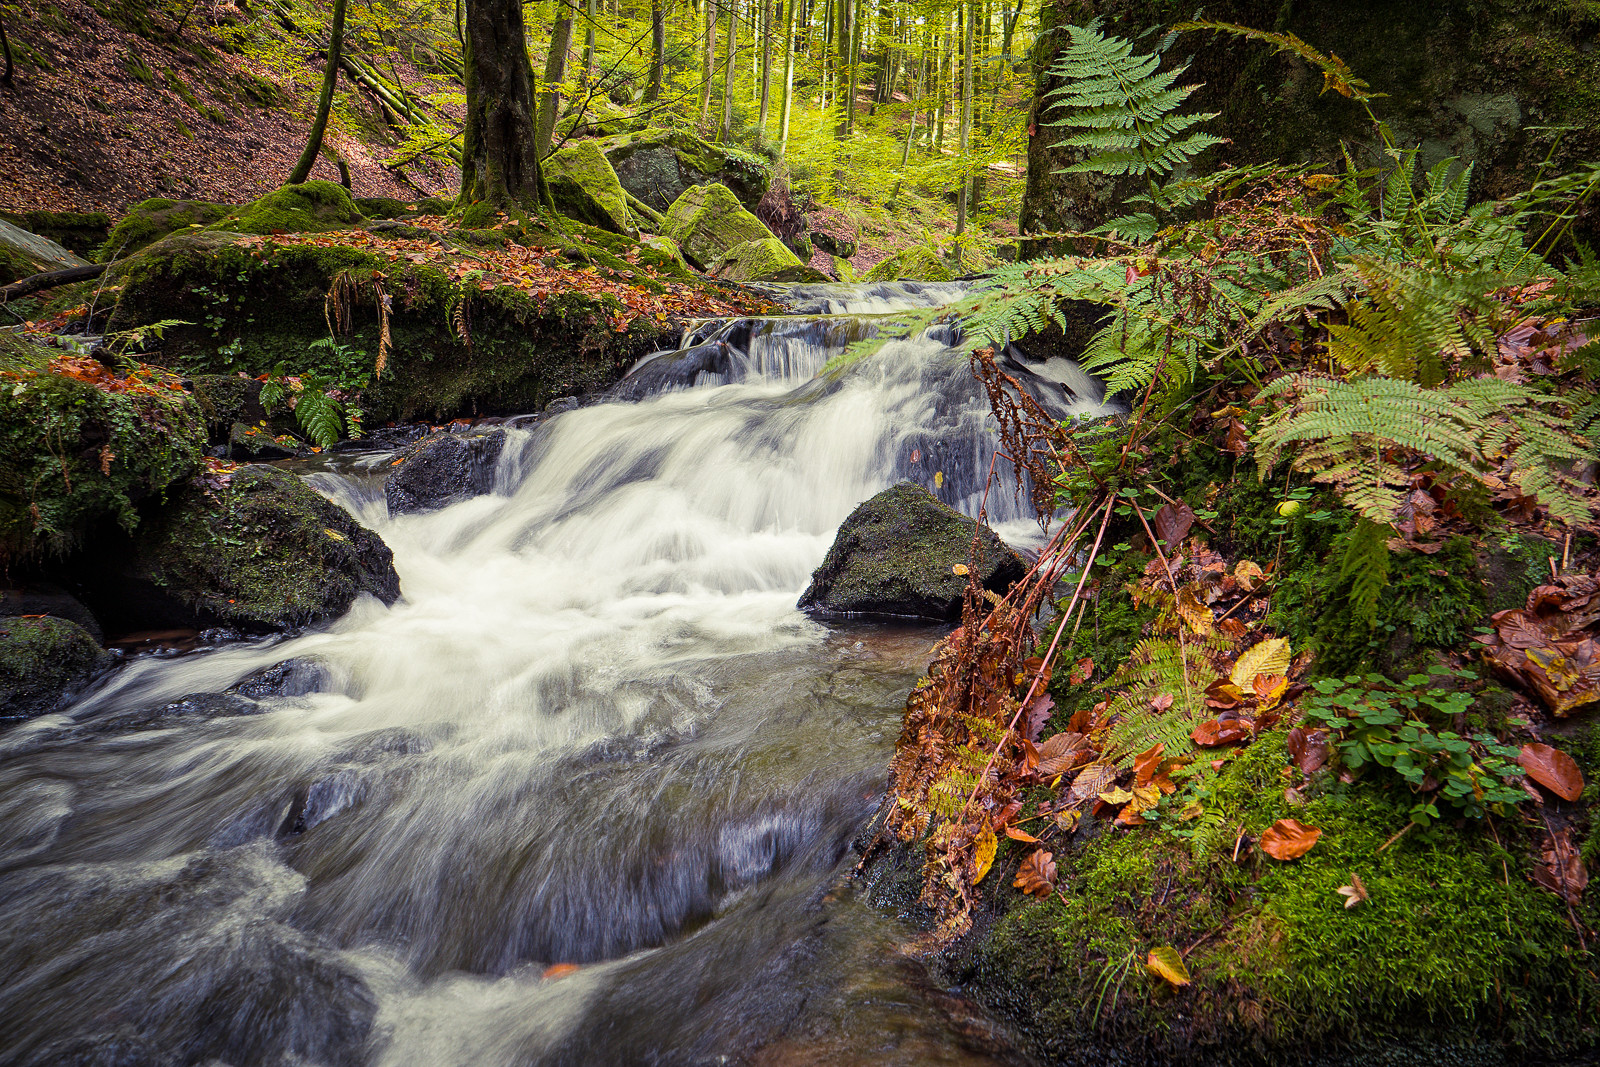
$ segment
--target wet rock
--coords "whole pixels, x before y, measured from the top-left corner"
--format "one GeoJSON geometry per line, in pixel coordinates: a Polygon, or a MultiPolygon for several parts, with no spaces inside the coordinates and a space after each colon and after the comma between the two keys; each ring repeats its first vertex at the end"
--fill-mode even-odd
{"type": "Polygon", "coordinates": [[[991,530],[949,508],[920,486],[907,482],[888,489],[857,507],[841,526],[834,543],[799,602],[800,609],[825,615],[864,614],[918,617],[948,621],[959,617],[967,580],[952,568],[969,565],[975,532],[978,538],[978,579],[984,587],[1001,593],[1026,573],[1026,563],[991,530]]]}
{"type": "Polygon", "coordinates": [[[496,465],[504,445],[506,431],[497,429],[482,433],[435,433],[409,450],[385,482],[385,499],[391,515],[433,510],[493,491],[496,465]]]}
{"type": "Polygon", "coordinates": [[[0,220],[0,285],[35,274],[86,265],[86,261],[53,241],[0,220]]]}
{"type": "Polygon", "coordinates": [[[767,240],[774,236],[761,221],[742,207],[735,196],[725,187],[719,184],[694,186],[683,193],[668,208],[662,229],[664,234],[676,242],[687,260],[699,269],[705,269],[720,256],[746,242],[767,240]]]}
{"type": "Polygon", "coordinates": [[[910,280],[928,282],[952,281],[957,275],[955,271],[933,250],[925,246],[916,246],[902,251],[875,265],[862,279],[865,283],[901,280],[910,280]]]}
{"type": "Polygon", "coordinates": [[[765,280],[776,280],[775,276],[784,271],[803,267],[800,259],[777,237],[769,237],[761,240],[749,241],[736,246],[717,258],[709,267],[709,272],[719,279],[742,282],[765,280]]]}
{"type": "Polygon", "coordinates": [[[166,703],[116,711],[84,721],[77,733],[81,735],[110,735],[170,727],[187,722],[260,714],[264,709],[254,701],[229,693],[194,693],[166,703]]]}
{"type": "Polygon", "coordinates": [[[225,692],[254,700],[272,697],[297,697],[320,691],[327,683],[327,671],[322,665],[312,660],[295,658],[284,661],[254,672],[228,688],[225,692]]]}
{"type": "Polygon", "coordinates": [[[36,618],[0,617],[0,718],[26,718],[51,712],[110,665],[112,658],[84,628],[66,619],[51,617],[36,618]]]}
{"type": "Polygon", "coordinates": [[[830,255],[848,259],[856,254],[858,247],[858,243],[854,238],[836,235],[821,230],[813,230],[810,235],[811,243],[818,249],[830,255]]]}
{"type": "Polygon", "coordinates": [[[783,268],[765,275],[761,280],[766,282],[792,284],[805,284],[831,281],[828,275],[812,267],[803,264],[783,268]]]}
{"type": "Polygon", "coordinates": [[[554,153],[544,161],[551,196],[557,210],[570,217],[616,233],[628,233],[632,228],[623,187],[607,158],[595,141],[573,142],[554,153]]]}
{"type": "Polygon", "coordinates": [[[607,400],[632,402],[673,389],[687,388],[693,385],[702,373],[726,373],[730,354],[729,346],[719,340],[676,351],[659,353],[638,365],[604,395],[607,400]]]}
{"type": "Polygon", "coordinates": [[[219,488],[190,483],[172,493],[166,505],[144,520],[128,543],[107,543],[86,554],[80,579],[83,596],[113,633],[220,624],[256,633],[302,626],[340,615],[364,592],[390,604],[400,596],[390,550],[379,537],[289,473],[265,465],[242,468],[219,488]]]}
{"type": "Polygon", "coordinates": [[[717,182],[729,188],[743,206],[753,210],[771,186],[772,165],[764,158],[704,141],[688,131],[655,129],[616,137],[606,142],[604,152],[625,190],[650,208],[663,212],[690,187],[717,182]]]}
{"type": "Polygon", "coordinates": [[[0,624],[7,617],[34,615],[48,615],[71,621],[84,629],[97,642],[104,641],[104,634],[98,622],[85,605],[58,586],[46,584],[36,584],[20,589],[0,589],[0,624]]]}
{"type": "Polygon", "coordinates": [[[376,1013],[376,999],[357,971],[337,951],[289,925],[294,910],[305,894],[305,879],[255,847],[201,853],[173,860],[56,866],[10,875],[0,881],[0,902],[12,933],[0,943],[0,967],[11,978],[0,986],[0,1005],[8,1062],[26,1065],[77,1063],[205,1063],[219,1060],[235,1067],[275,1067],[288,1062],[352,1067],[363,1062],[376,1013]],[[120,1049],[128,1058],[104,1058],[120,1049]]]}

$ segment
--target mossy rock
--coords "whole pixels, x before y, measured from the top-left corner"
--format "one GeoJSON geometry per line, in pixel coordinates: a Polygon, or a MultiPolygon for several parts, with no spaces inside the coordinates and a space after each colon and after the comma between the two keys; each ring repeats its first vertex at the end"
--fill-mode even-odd
{"type": "Polygon", "coordinates": [[[194,226],[208,226],[226,217],[232,210],[230,206],[203,201],[152,198],[133,205],[111,230],[95,254],[96,261],[105,262],[115,257],[127,256],[174,232],[194,226]]]}
{"type": "Polygon", "coordinates": [[[111,217],[103,212],[81,212],[35,210],[19,212],[0,211],[0,218],[26,231],[52,240],[79,256],[90,258],[104,241],[112,225],[111,217]]]}
{"type": "Polygon", "coordinates": [[[975,536],[978,547],[977,579],[983,587],[1002,593],[1027,572],[1024,562],[991,530],[947,506],[922,487],[906,481],[882,492],[858,506],[840,527],[834,542],[797,606],[803,610],[825,615],[865,614],[928,618],[944,621],[958,618],[968,582],[967,573],[975,536]]]}
{"type": "Polygon", "coordinates": [[[371,197],[367,198],[356,198],[352,201],[356,207],[367,219],[376,220],[396,219],[411,214],[418,214],[418,204],[411,203],[388,197],[371,197]]]}
{"type": "Polygon", "coordinates": [[[677,243],[686,259],[699,269],[704,269],[721,255],[746,242],[766,240],[773,237],[771,231],[752,214],[744,209],[736,198],[724,185],[711,184],[692,187],[671,204],[664,217],[663,234],[677,243]]]}
{"type": "Polygon", "coordinates": [[[19,228],[0,219],[0,285],[36,274],[84,265],[86,261],[49,239],[19,228]]]}
{"type": "Polygon", "coordinates": [[[769,237],[762,240],[745,242],[724,253],[710,265],[709,273],[722,280],[741,282],[773,280],[782,272],[804,267],[798,257],[777,237],[769,237]]]}
{"type": "Polygon", "coordinates": [[[472,497],[492,492],[495,485],[495,470],[507,436],[505,430],[495,429],[483,432],[462,434],[445,431],[429,435],[406,451],[385,481],[385,499],[390,515],[436,510],[472,497]]]}
{"type": "Polygon", "coordinates": [[[551,196],[557,210],[568,216],[617,233],[627,233],[632,228],[624,191],[616,173],[595,141],[578,141],[563,147],[545,160],[544,165],[551,196]]]}
{"type": "Polygon", "coordinates": [[[220,487],[189,482],[145,519],[122,554],[105,545],[84,562],[83,588],[86,598],[109,631],[186,626],[226,625],[250,631],[271,631],[308,625],[343,614],[359,594],[369,593],[388,605],[400,596],[390,550],[378,536],[288,472],[264,465],[240,468],[220,487]]]}
{"type": "Polygon", "coordinates": [[[180,390],[160,388],[115,393],[48,370],[26,371],[0,389],[0,554],[15,555],[66,551],[93,525],[110,518],[130,530],[139,523],[138,502],[162,495],[169,486],[197,471],[206,438],[203,417],[193,398],[180,390]]]}
{"type": "Polygon", "coordinates": [[[1052,840],[1060,895],[1039,902],[1010,887],[1012,874],[1029,849],[1006,843],[983,890],[997,914],[954,953],[953,979],[1022,1029],[1040,1062],[1102,1065],[1107,1047],[1128,1067],[1162,1064],[1233,1065],[1589,1062],[1600,1044],[1599,983],[1558,896],[1529,882],[1535,837],[1511,819],[1490,827],[1442,825],[1395,840],[1395,831],[1407,825],[1410,793],[1395,796],[1369,775],[1347,784],[1325,769],[1297,805],[1284,795],[1285,735],[1281,729],[1263,737],[1205,781],[1199,817],[1123,830],[1088,818],[1073,837],[1052,840]],[[1272,860],[1252,844],[1266,828],[1285,816],[1322,830],[1315,848],[1292,863],[1272,860]],[[1185,947],[1191,985],[1174,990],[1142,967],[1147,951],[1161,945],[1185,947]],[[1359,876],[1369,899],[1349,909],[1339,891],[1359,876]]]}
{"type": "Polygon", "coordinates": [[[366,221],[347,190],[336,183],[318,180],[282,187],[266,194],[211,227],[232,232],[259,235],[278,233],[321,232],[354,227],[366,221]]]}
{"type": "Polygon", "coordinates": [[[733,148],[712,144],[683,129],[654,129],[617,136],[604,143],[604,152],[624,188],[639,200],[657,211],[665,212],[671,204],[692,186],[719,183],[731,190],[743,206],[753,210],[767,192],[772,180],[772,164],[765,158],[733,148]]]}
{"type": "Polygon", "coordinates": [[[49,617],[0,617],[0,718],[26,718],[50,712],[62,704],[65,698],[83,686],[111,664],[111,657],[86,630],[65,618],[49,617]]]}
{"type": "Polygon", "coordinates": [[[235,423],[255,425],[265,422],[267,415],[260,402],[262,383],[253,378],[235,375],[196,375],[190,380],[189,385],[206,420],[209,443],[222,444],[229,440],[231,429],[235,423]]]}
{"type": "Polygon", "coordinates": [[[783,268],[765,276],[761,280],[772,283],[793,284],[815,283],[828,282],[834,280],[821,271],[807,265],[800,265],[783,268]]]}
{"type": "Polygon", "coordinates": [[[686,279],[693,277],[692,272],[684,258],[677,242],[668,237],[657,235],[648,235],[640,238],[640,262],[659,270],[666,271],[679,278],[686,279]]]}
{"type": "Polygon", "coordinates": [[[955,271],[933,250],[925,246],[915,246],[895,254],[873,266],[861,280],[868,282],[907,280],[927,282],[941,282],[953,280],[957,276],[955,271]]]}

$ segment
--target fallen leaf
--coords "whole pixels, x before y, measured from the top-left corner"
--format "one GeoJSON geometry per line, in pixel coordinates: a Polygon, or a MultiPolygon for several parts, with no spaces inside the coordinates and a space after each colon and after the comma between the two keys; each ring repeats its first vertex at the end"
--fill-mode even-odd
{"type": "Polygon", "coordinates": [[[581,965],[573,963],[557,963],[546,968],[541,975],[546,979],[556,979],[580,971],[581,965]]]}
{"type": "Polygon", "coordinates": [[[973,859],[974,873],[972,879],[973,886],[981,883],[991,868],[998,848],[998,838],[986,824],[973,840],[973,859]]]}
{"type": "Polygon", "coordinates": [[[1191,732],[1191,740],[1197,745],[1203,747],[1215,747],[1247,740],[1253,735],[1247,720],[1236,720],[1226,723],[1212,718],[1197,725],[1191,732]]]}
{"type": "Polygon", "coordinates": [[[1242,560],[1235,567],[1233,576],[1241,588],[1246,592],[1253,592],[1264,578],[1264,573],[1259,565],[1252,561],[1242,560]]]}
{"type": "Polygon", "coordinates": [[[1069,674],[1068,679],[1069,684],[1076,686],[1085,684],[1092,677],[1094,670],[1094,662],[1092,658],[1086,657],[1078,659],[1069,674]]]}
{"type": "Polygon", "coordinates": [[[1230,674],[1230,681],[1241,689],[1252,686],[1255,677],[1260,674],[1287,674],[1291,660],[1291,648],[1286,638],[1267,638],[1240,655],[1230,674]]]}
{"type": "Polygon", "coordinates": [[[1211,707],[1222,709],[1235,707],[1245,699],[1245,694],[1240,688],[1229,681],[1224,679],[1218,679],[1206,688],[1206,704],[1211,707]]]}
{"type": "Polygon", "coordinates": [[[1532,880],[1537,884],[1554,892],[1568,903],[1578,907],[1582,902],[1582,896],[1588,880],[1588,872],[1578,851],[1572,844],[1565,830],[1558,830],[1546,835],[1538,864],[1533,869],[1532,880]]]}
{"type": "Polygon", "coordinates": [[[1263,711],[1269,710],[1277,705],[1288,687],[1288,678],[1281,674],[1258,674],[1252,682],[1252,687],[1258,702],[1259,709],[1263,711]]]}
{"type": "Polygon", "coordinates": [[[1584,787],[1582,776],[1574,760],[1564,752],[1542,743],[1531,743],[1523,746],[1518,757],[1518,763],[1530,778],[1566,801],[1575,802],[1581,797],[1584,787]]]}
{"type": "Polygon", "coordinates": [[[1110,805],[1124,805],[1135,799],[1134,792],[1120,788],[1114,788],[1098,794],[1098,799],[1110,805]]]}
{"type": "Polygon", "coordinates": [[[1161,693],[1152,699],[1151,704],[1152,708],[1158,712],[1164,712],[1171,708],[1175,698],[1169,693],[1161,693]]]}
{"type": "Polygon", "coordinates": [[[1146,965],[1148,971],[1164,980],[1174,987],[1182,987],[1190,984],[1191,978],[1178,950],[1170,946],[1160,946],[1150,951],[1147,958],[1146,965]]]}
{"type": "Polygon", "coordinates": [[[1211,608],[1200,601],[1196,586],[1190,585],[1180,590],[1176,600],[1176,609],[1179,615],[1192,631],[1201,636],[1209,635],[1215,623],[1215,615],[1211,608]]]}
{"type": "Polygon", "coordinates": [[[1164,743],[1158,741],[1153,747],[1135,757],[1134,763],[1135,779],[1136,786],[1148,785],[1156,778],[1161,768],[1162,758],[1165,748],[1164,743]]]}
{"type": "Polygon", "coordinates": [[[1041,692],[1030,701],[1025,710],[1023,723],[1025,735],[1031,740],[1038,737],[1054,708],[1054,700],[1045,693],[1041,692]]]}
{"type": "Polygon", "coordinates": [[[1369,900],[1368,892],[1358,875],[1352,874],[1350,884],[1338,888],[1336,892],[1345,897],[1344,906],[1347,910],[1369,900]]]}
{"type": "Polygon", "coordinates": [[[1287,732],[1286,745],[1289,756],[1304,775],[1308,776],[1325,766],[1329,755],[1327,731],[1321,729],[1309,730],[1297,727],[1287,732]]]}
{"type": "Polygon", "coordinates": [[[1073,768],[1087,751],[1085,735],[1070,731],[1053,735],[1042,743],[1039,748],[1038,774],[1043,779],[1051,779],[1073,768]]]}
{"type": "Polygon", "coordinates": [[[1057,868],[1051,852],[1041,849],[1034,851],[1021,865],[1013,884],[1017,888],[1022,889],[1025,894],[1046,898],[1054,891],[1057,868]]]}
{"type": "Polygon", "coordinates": [[[965,564],[958,563],[953,565],[951,569],[953,574],[960,576],[965,576],[969,574],[969,567],[965,564]]]}
{"type": "Polygon", "coordinates": [[[1005,829],[1006,836],[1011,839],[1026,843],[1037,843],[1039,839],[1032,835],[1013,826],[1007,825],[1005,829]]]}
{"type": "Polygon", "coordinates": [[[1081,804],[1096,796],[1115,781],[1118,771],[1110,763],[1098,762],[1090,764],[1080,771],[1074,780],[1068,793],[1068,802],[1075,805],[1081,804]]]}
{"type": "Polygon", "coordinates": [[[1196,520],[1195,513],[1188,505],[1180,501],[1175,504],[1171,503],[1165,504],[1154,516],[1153,526],[1157,537],[1167,545],[1169,550],[1179,545],[1189,533],[1196,520]]]}
{"type": "Polygon", "coordinates": [[[1318,841],[1322,833],[1320,829],[1306,826],[1296,820],[1287,818],[1278,820],[1262,834],[1258,842],[1263,851],[1275,859],[1285,861],[1296,859],[1306,854],[1318,841]]]}

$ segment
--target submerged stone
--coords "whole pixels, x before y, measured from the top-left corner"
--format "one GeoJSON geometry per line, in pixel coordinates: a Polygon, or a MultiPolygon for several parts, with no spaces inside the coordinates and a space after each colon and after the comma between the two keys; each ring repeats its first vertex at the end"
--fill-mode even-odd
{"type": "Polygon", "coordinates": [[[505,442],[506,431],[497,429],[477,434],[438,433],[429,436],[408,450],[385,484],[385,500],[391,515],[434,510],[494,490],[495,468],[505,442]]]}
{"type": "Polygon", "coordinates": [[[664,234],[678,243],[685,257],[692,264],[703,270],[725,253],[746,242],[759,242],[773,237],[771,231],[752,214],[744,209],[733,194],[721,184],[694,186],[681,195],[668,209],[663,227],[664,234]]]}
{"type": "Polygon", "coordinates": [[[968,578],[955,570],[972,565],[972,544],[977,536],[977,577],[982,587],[1002,593],[1027,572],[1026,563],[990,529],[948,507],[922,487],[907,481],[882,492],[857,507],[841,526],[834,543],[797,606],[803,610],[827,615],[866,614],[914,617],[948,621],[958,619],[968,578]]]}

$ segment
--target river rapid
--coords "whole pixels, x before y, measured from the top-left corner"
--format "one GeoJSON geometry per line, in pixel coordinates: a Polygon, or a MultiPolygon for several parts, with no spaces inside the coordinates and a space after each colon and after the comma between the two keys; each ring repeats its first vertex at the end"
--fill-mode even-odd
{"type": "MultiPolygon", "coordinates": [[[[805,1063],[984,1064],[1022,1062],[999,1031],[925,975],[904,948],[914,934],[858,898],[851,844],[879,802],[906,694],[942,631],[890,622],[816,623],[793,607],[842,521],[859,502],[907,477],[971,515],[981,506],[993,451],[992,422],[950,325],[895,342],[841,371],[824,365],[895,312],[954,300],[960,285],[797,286],[789,315],[706,324],[685,339],[685,350],[644,361],[615,400],[535,420],[513,420],[492,493],[430,513],[389,517],[381,489],[392,455],[346,453],[306,477],[391,545],[404,594],[392,608],[366,598],[330,626],[293,637],[134,659],[71,708],[0,732],[0,1064],[461,1065],[805,1063]]],[[[1017,369],[1062,417],[1101,412],[1098,387],[1063,359],[1017,369]]],[[[988,514],[1006,536],[1025,543],[1031,528],[1003,475],[987,493],[988,514]]]]}

